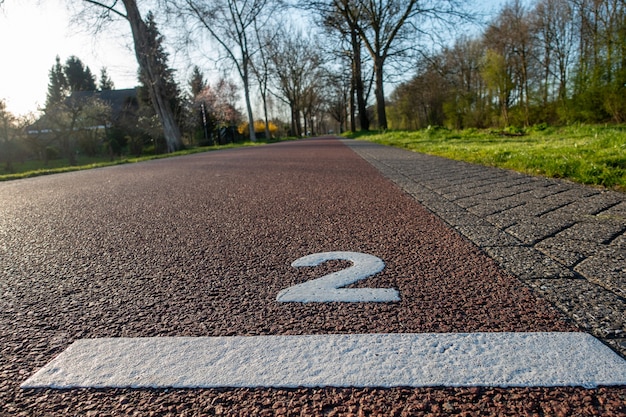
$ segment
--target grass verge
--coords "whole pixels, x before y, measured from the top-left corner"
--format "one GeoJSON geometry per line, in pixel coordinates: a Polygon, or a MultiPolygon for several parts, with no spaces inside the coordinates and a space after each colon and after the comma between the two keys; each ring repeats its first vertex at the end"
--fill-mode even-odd
{"type": "Polygon", "coordinates": [[[431,128],[413,132],[397,131],[349,135],[351,137],[447,158],[518,171],[533,175],[565,179],[584,184],[599,186],[626,192],[626,126],[580,126],[532,128],[524,132],[511,133],[472,129],[461,131],[455,131],[442,128],[431,128]]]}
{"type": "Polygon", "coordinates": [[[14,163],[14,172],[5,174],[0,174],[0,181],[4,181],[34,177],[44,175],[55,174],[97,168],[159,159],[205,152],[234,148],[256,146],[272,143],[277,141],[258,141],[256,142],[247,142],[223,145],[190,148],[172,153],[165,154],[149,155],[138,157],[127,157],[117,158],[111,161],[108,157],[92,158],[85,157],[79,158],[79,164],[70,166],[65,160],[60,159],[49,162],[48,166],[44,166],[42,161],[30,161],[22,164],[14,163]]]}

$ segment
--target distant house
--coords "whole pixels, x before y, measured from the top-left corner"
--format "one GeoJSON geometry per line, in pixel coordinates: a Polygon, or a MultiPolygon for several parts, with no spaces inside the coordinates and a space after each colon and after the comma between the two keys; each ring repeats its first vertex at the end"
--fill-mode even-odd
{"type": "MultiPolygon", "coordinates": [[[[84,91],[74,92],[66,99],[66,103],[78,103],[93,99],[97,99],[106,104],[111,108],[111,123],[115,124],[121,121],[125,118],[136,114],[138,107],[137,88],[126,89],[97,91],[84,91]]],[[[46,119],[45,114],[39,119],[26,129],[29,135],[36,135],[48,133],[53,133],[54,130],[46,119]]],[[[93,126],[93,128],[101,127],[103,126],[93,126]]]]}
{"type": "Polygon", "coordinates": [[[110,90],[98,91],[85,91],[75,92],[71,94],[68,100],[80,100],[97,99],[105,103],[110,106],[111,110],[112,121],[115,122],[130,114],[135,114],[138,108],[137,88],[133,88],[131,89],[110,90]]]}

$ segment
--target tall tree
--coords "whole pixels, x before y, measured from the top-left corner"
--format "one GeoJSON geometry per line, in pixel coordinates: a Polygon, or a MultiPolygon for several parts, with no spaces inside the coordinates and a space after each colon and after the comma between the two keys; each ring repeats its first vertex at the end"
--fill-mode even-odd
{"type": "Polygon", "coordinates": [[[314,98],[310,93],[320,86],[321,76],[321,58],[318,53],[318,49],[314,45],[311,40],[299,31],[289,28],[283,28],[280,36],[276,37],[276,42],[271,44],[270,53],[272,60],[272,69],[276,76],[276,89],[279,99],[288,104],[291,112],[291,134],[299,136],[307,132],[302,128],[307,108],[314,98]]]}
{"type": "Polygon", "coordinates": [[[203,74],[198,66],[194,66],[188,85],[191,99],[187,102],[189,106],[188,124],[193,131],[194,139],[200,131],[202,139],[198,141],[202,145],[213,145],[211,134],[211,129],[209,117],[207,110],[207,104],[204,99],[200,95],[207,87],[207,83],[204,78],[203,74]]]}
{"type": "Polygon", "coordinates": [[[258,86],[263,108],[265,129],[265,138],[270,140],[271,136],[269,122],[269,113],[268,109],[270,100],[269,95],[271,72],[271,58],[268,50],[278,33],[275,31],[265,30],[259,27],[258,23],[255,19],[254,26],[256,40],[259,46],[259,53],[252,62],[252,67],[258,86]]]}
{"type": "MultiPolygon", "coordinates": [[[[530,122],[529,118],[531,89],[530,84],[533,77],[531,73],[534,69],[533,63],[537,61],[533,58],[537,56],[530,32],[531,24],[527,13],[520,0],[512,0],[507,3],[494,21],[487,29],[484,36],[487,48],[504,58],[503,64],[509,77],[513,80],[514,91],[509,92],[506,104],[507,110],[510,105],[516,104],[522,111],[520,122],[527,126],[530,122]]],[[[494,65],[500,65],[495,60],[495,55],[489,56],[490,75],[493,76],[494,65]]],[[[508,125],[508,111],[504,111],[502,115],[507,115],[506,121],[508,125]]]]}
{"type": "Polygon", "coordinates": [[[100,76],[98,86],[98,90],[101,91],[107,91],[115,89],[115,87],[114,83],[110,77],[109,75],[106,67],[102,67],[104,68],[101,68],[100,76]]]}
{"type": "Polygon", "coordinates": [[[108,116],[110,109],[108,105],[95,98],[88,95],[77,94],[67,98],[59,103],[46,107],[44,114],[41,119],[47,129],[51,130],[50,134],[59,145],[62,152],[70,165],[76,165],[76,151],[79,139],[86,134],[92,134],[96,135],[102,132],[93,126],[99,126],[105,124],[110,119],[108,116]]]}
{"type": "Polygon", "coordinates": [[[193,69],[191,77],[189,81],[189,85],[190,91],[192,98],[194,98],[199,94],[207,87],[207,83],[199,67],[196,65],[193,69]]]}
{"type": "Polygon", "coordinates": [[[442,66],[439,70],[445,78],[450,87],[450,95],[447,102],[444,106],[448,122],[459,129],[470,126],[475,127],[487,127],[487,103],[484,78],[480,75],[486,51],[484,42],[480,39],[469,39],[465,37],[461,37],[452,48],[444,49],[442,66]]]}
{"type": "MultiPolygon", "coordinates": [[[[181,92],[175,79],[175,70],[169,66],[169,55],[165,50],[163,45],[164,39],[159,30],[153,13],[149,12],[146,17],[147,37],[148,48],[151,52],[151,59],[153,62],[153,70],[161,81],[163,90],[162,94],[163,98],[167,100],[177,120],[182,107],[181,100],[181,92]]],[[[144,70],[140,70],[139,75],[139,80],[145,89],[151,81],[150,75],[144,70]]],[[[153,96],[150,94],[150,99],[154,108],[153,96]]]]}
{"type": "Polygon", "coordinates": [[[615,121],[624,119],[626,108],[625,91],[626,73],[626,4],[623,0],[571,0],[574,5],[578,29],[577,66],[575,70],[573,90],[573,97],[580,116],[594,122],[606,120],[607,117],[612,117],[615,121]]]}
{"type": "Polygon", "coordinates": [[[341,15],[357,33],[361,39],[373,62],[375,77],[376,110],[379,128],[386,129],[387,123],[384,86],[385,78],[384,67],[389,58],[403,52],[409,47],[409,43],[414,44],[416,32],[424,34],[428,31],[432,31],[436,23],[451,23],[459,18],[468,18],[467,14],[462,12],[461,3],[455,0],[433,0],[422,2],[418,0],[332,0],[333,4],[341,15]]]}
{"type": "Polygon", "coordinates": [[[341,73],[335,73],[329,72],[325,78],[325,88],[323,93],[326,98],[326,109],[328,113],[339,125],[339,133],[343,133],[345,129],[344,128],[348,118],[347,111],[349,104],[349,97],[352,87],[350,78],[341,73]]]}
{"type": "Polygon", "coordinates": [[[543,69],[541,99],[545,108],[555,95],[561,106],[566,106],[567,100],[569,75],[574,57],[573,51],[575,46],[574,39],[575,34],[574,13],[570,0],[539,0],[535,6],[533,13],[533,32],[537,48],[539,62],[543,69]],[[550,87],[556,83],[556,90],[550,87]]]}
{"type": "Polygon", "coordinates": [[[142,19],[136,0],[122,0],[123,9],[119,4],[119,0],[108,0],[108,2],[93,0],[84,0],[82,1],[94,7],[100,12],[99,16],[102,21],[107,21],[114,16],[121,17],[128,21],[132,33],[135,53],[141,72],[144,73],[147,81],[146,85],[155,111],[161,123],[168,151],[172,152],[182,147],[181,133],[173,110],[168,99],[166,83],[158,69],[160,63],[154,59],[154,51],[150,48],[154,41],[150,39],[148,24],[142,19]]]}
{"type": "Polygon", "coordinates": [[[85,65],[77,56],[70,56],[66,61],[64,68],[65,78],[68,87],[71,92],[82,91],[96,91],[96,86],[95,77],[92,73],[89,67],[85,65]]]}
{"type": "Polygon", "coordinates": [[[49,75],[48,92],[47,94],[46,107],[54,105],[60,102],[69,96],[72,92],[87,91],[95,91],[96,87],[95,78],[88,66],[85,66],[81,60],[75,56],[70,56],[62,66],[60,57],[56,56],[56,62],[50,70],[49,75]]]}
{"type": "Polygon", "coordinates": [[[509,125],[510,121],[511,94],[515,86],[511,72],[511,68],[507,63],[506,58],[501,54],[495,50],[489,49],[486,54],[484,63],[482,69],[482,76],[485,81],[487,87],[494,98],[501,117],[501,122],[505,127],[509,125]]]}
{"type": "Polygon", "coordinates": [[[66,81],[64,69],[59,56],[57,54],[56,58],[56,62],[50,70],[49,73],[49,81],[46,102],[46,108],[60,102],[67,96],[68,90],[67,79],[66,81]]]}
{"type": "Polygon", "coordinates": [[[198,114],[202,117],[202,120],[198,120],[196,125],[202,124],[205,144],[213,144],[216,133],[219,137],[215,138],[220,144],[226,143],[227,138],[221,135],[231,128],[234,133],[234,126],[236,126],[243,120],[242,115],[237,108],[236,104],[240,99],[238,92],[237,86],[233,83],[224,79],[220,79],[214,84],[206,84],[202,90],[196,94],[191,105],[201,110],[198,114]]]}
{"type": "Polygon", "coordinates": [[[358,110],[360,128],[365,131],[369,130],[370,123],[367,110],[367,101],[362,67],[363,63],[362,55],[363,43],[358,33],[354,23],[356,19],[347,19],[334,2],[320,1],[309,2],[303,0],[302,7],[306,9],[313,9],[321,18],[323,27],[332,34],[339,34],[341,40],[338,53],[344,57],[348,57],[351,76],[351,91],[349,96],[349,100],[351,120],[351,130],[356,132],[356,125],[355,114],[358,110]],[[347,48],[344,43],[348,44],[347,48]]]}

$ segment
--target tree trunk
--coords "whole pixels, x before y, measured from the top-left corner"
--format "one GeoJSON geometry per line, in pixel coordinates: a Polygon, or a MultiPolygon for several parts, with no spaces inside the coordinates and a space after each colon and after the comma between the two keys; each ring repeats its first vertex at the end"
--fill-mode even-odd
{"type": "Polygon", "coordinates": [[[154,61],[150,50],[148,50],[147,27],[140,14],[135,0],[122,0],[127,12],[127,19],[130,24],[135,48],[135,54],[140,68],[148,77],[148,82],[147,86],[152,103],[162,126],[168,152],[173,152],[182,148],[181,132],[176,122],[173,111],[164,91],[163,81],[156,71],[154,61]]]}
{"type": "Polygon", "coordinates": [[[303,133],[302,127],[301,112],[297,106],[294,110],[295,114],[294,115],[295,119],[296,133],[298,138],[302,137],[303,133]]]}
{"type": "Polygon", "coordinates": [[[256,142],[256,138],[252,108],[251,104],[250,97],[249,87],[247,79],[244,82],[244,93],[245,99],[248,118],[249,128],[249,137],[251,142],[256,142]]]}
{"type": "Polygon", "coordinates": [[[265,136],[266,136],[265,140],[268,141],[271,139],[271,134],[269,126],[268,113],[267,97],[266,90],[262,93],[263,109],[264,113],[265,129],[265,136]]]}
{"type": "Polygon", "coordinates": [[[353,79],[351,85],[352,83],[350,90],[349,107],[350,119],[350,129],[352,133],[356,132],[355,105],[355,89],[354,84],[355,80],[353,79]]]}
{"type": "Polygon", "coordinates": [[[291,134],[294,136],[299,136],[298,128],[296,124],[297,114],[295,103],[291,102],[289,104],[291,112],[291,134]]]}
{"type": "MultiPolygon", "coordinates": [[[[251,142],[256,142],[256,137],[254,123],[254,118],[250,99],[249,76],[249,71],[248,60],[250,59],[244,56],[243,61],[243,71],[242,75],[244,87],[244,93],[248,118],[249,128],[249,137],[251,142]]],[[[242,53],[246,53],[245,52],[242,47],[242,53]]]]}
{"type": "Polygon", "coordinates": [[[375,76],[375,81],[376,85],[375,89],[376,103],[378,122],[379,129],[383,130],[387,129],[386,107],[384,94],[383,77],[383,59],[380,57],[376,57],[374,62],[375,76]]]}
{"type": "Polygon", "coordinates": [[[356,92],[359,117],[361,130],[365,131],[369,131],[369,119],[367,113],[367,107],[364,95],[364,85],[362,77],[361,58],[361,45],[356,30],[351,30],[351,41],[353,49],[353,69],[354,87],[356,92]]]}

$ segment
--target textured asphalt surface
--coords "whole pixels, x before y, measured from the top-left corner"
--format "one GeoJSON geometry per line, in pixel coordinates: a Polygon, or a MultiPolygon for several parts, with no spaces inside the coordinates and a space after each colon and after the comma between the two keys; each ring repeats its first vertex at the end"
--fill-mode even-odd
{"type": "MultiPolygon", "coordinates": [[[[273,335],[291,334],[514,331],[577,331],[582,324],[559,311],[560,303],[550,297],[564,280],[592,283],[593,278],[566,275],[582,262],[559,274],[530,279],[507,265],[507,244],[497,256],[498,245],[477,245],[458,233],[471,234],[449,220],[466,216],[460,210],[442,221],[434,207],[425,203],[438,193],[405,172],[430,172],[430,181],[436,181],[438,159],[411,160],[410,154],[359,142],[348,143],[378,170],[337,139],[313,139],[254,148],[230,150],[123,166],[0,183],[0,414],[5,415],[580,415],[626,415],[626,388],[550,388],[296,389],[134,390],[130,389],[22,390],[18,385],[77,339],[103,337],[273,335]],[[329,251],[352,251],[372,254],[384,260],[385,271],[354,286],[398,288],[402,298],[400,303],[314,304],[275,303],[276,294],[282,289],[347,266],[337,260],[315,268],[293,268],[289,264],[304,255],[329,251]],[[410,194],[390,182],[394,158],[403,168],[396,181],[412,182],[410,194]],[[419,186],[432,197],[419,201],[419,186]]],[[[509,261],[525,272],[524,263],[513,256],[509,261]]],[[[443,167],[441,181],[455,169],[443,167]]],[[[623,295],[607,290],[623,303],[623,295]]],[[[601,244],[614,245],[615,238],[601,244]]]]}

